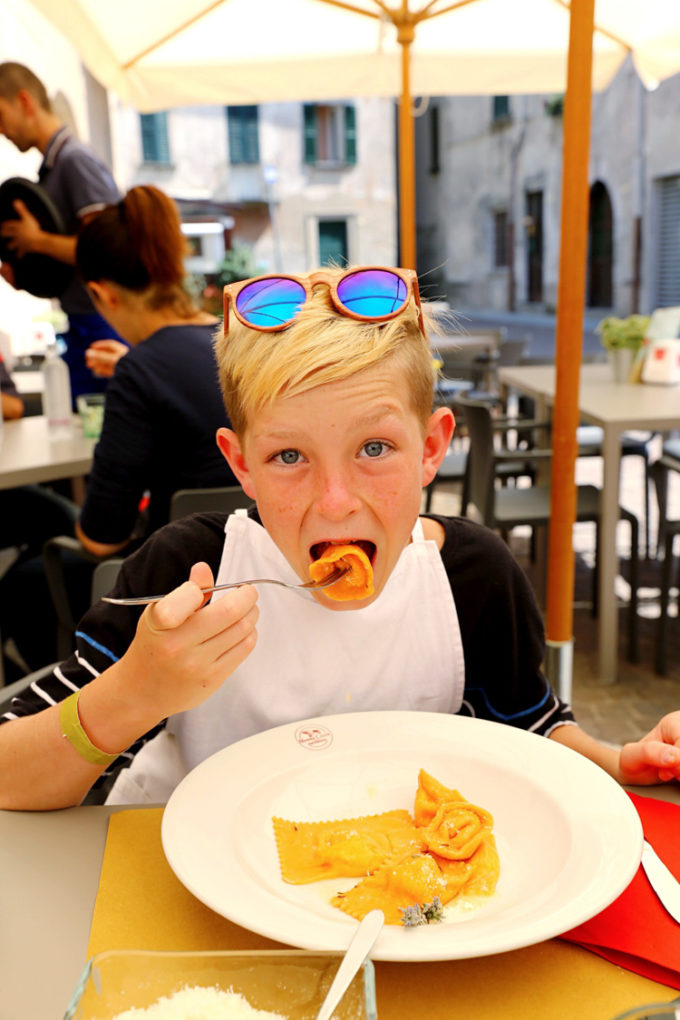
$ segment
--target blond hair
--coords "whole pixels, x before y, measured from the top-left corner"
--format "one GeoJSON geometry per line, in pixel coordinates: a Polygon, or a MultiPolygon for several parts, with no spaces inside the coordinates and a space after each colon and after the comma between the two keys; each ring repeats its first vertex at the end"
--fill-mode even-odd
{"type": "MultiPolygon", "coordinates": [[[[320,283],[300,310],[291,325],[280,331],[268,333],[243,326],[230,309],[228,331],[221,330],[216,337],[215,346],[222,395],[233,427],[240,439],[244,435],[250,415],[282,396],[296,396],[320,385],[341,380],[390,360],[404,373],[413,408],[424,428],[432,409],[434,370],[429,342],[419,327],[418,310],[413,298],[401,313],[387,321],[368,322],[356,320],[339,312],[332,303],[328,286],[320,283]]],[[[336,279],[355,266],[342,269],[324,268],[325,275],[336,279]]],[[[424,317],[429,327],[434,322],[423,305],[424,317]]]]}

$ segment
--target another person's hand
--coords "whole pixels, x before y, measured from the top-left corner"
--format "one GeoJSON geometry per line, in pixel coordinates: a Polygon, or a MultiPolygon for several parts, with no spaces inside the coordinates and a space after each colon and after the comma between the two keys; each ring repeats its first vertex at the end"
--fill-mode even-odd
{"type": "Polygon", "coordinates": [[[639,741],[624,745],[620,753],[619,765],[621,782],[626,784],[652,785],[657,783],[680,779],[680,710],[663,717],[654,729],[639,741]]]}
{"type": "Polygon", "coordinates": [[[250,654],[257,640],[256,625],[259,614],[256,588],[247,585],[228,591],[222,598],[205,606],[210,596],[201,594],[200,587],[209,587],[214,583],[212,572],[206,563],[198,563],[191,568],[190,579],[157,603],[148,606],[139,621],[135,638],[120,662],[126,676],[133,679],[135,690],[130,692],[138,701],[140,713],[145,717],[155,716],[157,722],[173,714],[196,707],[208,698],[250,654]]]}
{"type": "Polygon", "coordinates": [[[5,220],[0,225],[0,234],[8,240],[8,248],[20,257],[40,250],[40,242],[43,232],[38,221],[22,201],[16,200],[13,205],[20,218],[5,220]]]}
{"type": "Polygon", "coordinates": [[[85,352],[85,361],[88,368],[94,375],[100,378],[110,378],[113,374],[117,363],[129,350],[127,345],[113,339],[103,339],[92,342],[85,352]]]}

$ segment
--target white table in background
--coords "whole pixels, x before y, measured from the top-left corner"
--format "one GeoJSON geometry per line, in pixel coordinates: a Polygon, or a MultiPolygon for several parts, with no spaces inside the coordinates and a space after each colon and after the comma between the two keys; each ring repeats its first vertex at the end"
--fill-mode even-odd
{"type": "MultiPolygon", "coordinates": [[[[618,519],[621,434],[629,430],[665,432],[680,427],[680,387],[614,383],[609,363],[582,365],[579,395],[579,415],[582,420],[602,427],[604,435],[602,447],[603,467],[603,489],[601,503],[601,524],[599,558],[599,600],[598,635],[599,676],[603,683],[614,682],[616,678],[618,639],[618,620],[614,588],[618,567],[616,544],[616,531],[618,519]]],[[[554,403],[556,382],[554,366],[525,366],[501,367],[498,372],[499,384],[505,390],[513,389],[534,399],[536,403],[536,418],[543,419],[549,417],[554,403]]]]}
{"type": "Polygon", "coordinates": [[[96,440],[84,438],[80,421],[75,415],[71,426],[54,429],[49,427],[45,416],[33,416],[3,423],[0,444],[0,489],[66,478],[76,479],[88,474],[91,468],[96,440]]]}

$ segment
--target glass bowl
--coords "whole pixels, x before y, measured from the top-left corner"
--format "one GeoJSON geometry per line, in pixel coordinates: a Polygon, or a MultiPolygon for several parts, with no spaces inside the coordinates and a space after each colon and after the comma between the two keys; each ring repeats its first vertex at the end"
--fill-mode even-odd
{"type": "MultiPolygon", "coordinates": [[[[110,950],[96,955],[87,963],[64,1016],[64,1020],[112,1020],[124,1010],[147,1008],[164,996],[169,996],[185,987],[213,987],[242,994],[254,1008],[280,1014],[288,1020],[314,1020],[341,961],[342,954],[289,950],[190,952],[169,952],[110,950]]],[[[336,1020],[377,1020],[374,967],[367,959],[334,1014],[336,1020]]]]}

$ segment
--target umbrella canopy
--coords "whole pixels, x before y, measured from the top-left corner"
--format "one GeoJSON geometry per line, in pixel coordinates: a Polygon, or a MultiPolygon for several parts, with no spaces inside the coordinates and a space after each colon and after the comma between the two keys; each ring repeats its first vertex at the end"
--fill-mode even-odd
{"type": "MultiPolygon", "coordinates": [[[[143,113],[193,103],[253,103],[276,100],[323,99],[353,96],[399,96],[402,88],[401,39],[414,33],[409,65],[414,95],[552,92],[565,88],[570,6],[558,0],[393,0],[392,5],[378,0],[165,0],[161,4],[130,0],[32,0],[36,7],[72,40],[92,74],[143,113]]],[[[595,88],[606,85],[628,52],[633,52],[638,72],[647,84],[677,70],[680,45],[677,5],[667,0],[597,0],[593,71],[595,88]]]]}
{"type": "Polygon", "coordinates": [[[671,0],[391,0],[251,0],[163,0],[163,4],[116,0],[31,0],[75,45],[88,68],[101,83],[144,112],[191,104],[245,104],[269,101],[338,99],[354,96],[393,96],[400,101],[399,139],[401,264],[415,267],[415,200],[412,95],[548,93],[565,91],[562,202],[556,350],[557,384],[554,410],[552,514],[550,532],[547,637],[552,648],[569,643],[572,631],[572,596],[574,572],[572,537],[576,497],[574,474],[586,264],[591,90],[605,87],[629,54],[643,82],[649,86],[680,70],[680,4],[671,0]]]}
{"type": "MultiPolygon", "coordinates": [[[[194,104],[249,104],[274,101],[339,99],[355,96],[393,96],[400,100],[400,238],[403,264],[415,266],[415,195],[411,95],[546,93],[565,91],[571,5],[565,0],[393,0],[392,5],[383,0],[164,0],[163,4],[123,0],[32,0],[33,4],[73,42],[93,76],[143,113],[194,104]]],[[[667,0],[597,0],[593,52],[593,87],[604,88],[630,52],[643,81],[649,85],[680,69],[680,11],[667,0]]],[[[574,9],[584,0],[573,0],[574,9]]]]}

